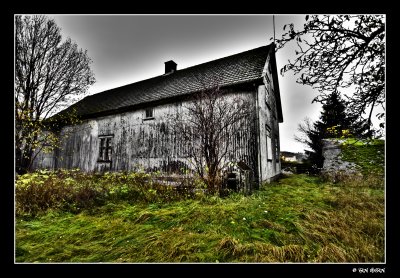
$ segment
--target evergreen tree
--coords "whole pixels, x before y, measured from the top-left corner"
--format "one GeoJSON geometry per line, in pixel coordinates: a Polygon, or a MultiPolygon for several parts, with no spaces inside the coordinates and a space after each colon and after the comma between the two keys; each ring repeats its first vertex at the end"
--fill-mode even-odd
{"type": "Polygon", "coordinates": [[[346,112],[346,102],[341,97],[339,92],[333,92],[328,97],[322,107],[322,111],[319,120],[313,123],[307,118],[304,123],[300,124],[298,130],[302,133],[302,137],[295,136],[296,140],[308,146],[312,150],[309,154],[309,161],[318,168],[322,168],[324,159],[322,155],[322,139],[331,138],[339,138],[352,136],[359,137],[365,135],[365,131],[369,129],[365,122],[366,121],[361,121],[353,116],[349,116],[346,112]]]}

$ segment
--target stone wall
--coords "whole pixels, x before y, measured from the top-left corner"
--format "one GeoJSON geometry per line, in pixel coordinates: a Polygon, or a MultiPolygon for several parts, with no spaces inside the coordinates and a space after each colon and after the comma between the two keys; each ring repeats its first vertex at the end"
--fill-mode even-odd
{"type": "Polygon", "coordinates": [[[336,181],[342,178],[346,177],[350,175],[360,175],[359,167],[354,163],[342,160],[341,155],[341,144],[343,141],[339,139],[323,139],[323,145],[322,152],[324,159],[323,167],[321,171],[322,175],[334,181],[336,181]]]}

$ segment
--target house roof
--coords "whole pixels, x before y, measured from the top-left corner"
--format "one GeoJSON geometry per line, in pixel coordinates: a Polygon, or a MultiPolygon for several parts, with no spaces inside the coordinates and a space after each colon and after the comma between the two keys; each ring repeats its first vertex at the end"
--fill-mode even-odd
{"type": "Polygon", "coordinates": [[[172,73],[162,75],[134,83],[112,89],[88,96],[69,107],[65,111],[75,108],[78,115],[86,118],[91,117],[108,112],[116,112],[124,110],[128,108],[160,100],[190,94],[205,88],[202,83],[212,82],[217,76],[220,87],[250,82],[261,79],[267,57],[270,51],[270,45],[267,45],[247,51],[208,62],[176,71],[172,73]]]}

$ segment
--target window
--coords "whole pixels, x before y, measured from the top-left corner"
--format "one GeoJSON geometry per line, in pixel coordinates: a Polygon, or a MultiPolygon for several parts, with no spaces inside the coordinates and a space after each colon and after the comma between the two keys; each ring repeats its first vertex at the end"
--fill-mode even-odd
{"type": "Polygon", "coordinates": [[[145,116],[144,120],[148,119],[152,119],[154,118],[153,113],[153,108],[147,108],[145,111],[145,116]]]}
{"type": "Polygon", "coordinates": [[[112,147],[112,136],[100,136],[99,139],[100,140],[99,145],[99,157],[98,161],[105,162],[109,162],[111,161],[112,147]]]}
{"type": "Polygon", "coordinates": [[[266,127],[267,143],[267,159],[268,161],[272,161],[272,146],[271,133],[271,129],[267,124],[266,127]]]}

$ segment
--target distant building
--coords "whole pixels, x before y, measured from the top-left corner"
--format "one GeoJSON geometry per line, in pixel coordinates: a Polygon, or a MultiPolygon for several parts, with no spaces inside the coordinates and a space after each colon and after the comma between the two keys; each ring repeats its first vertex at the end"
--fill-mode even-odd
{"type": "Polygon", "coordinates": [[[295,153],[286,151],[281,151],[281,158],[283,161],[290,162],[297,162],[301,163],[306,159],[306,155],[300,152],[295,153]]]}
{"type": "Polygon", "coordinates": [[[168,127],[167,117],[179,109],[187,96],[199,92],[202,88],[197,77],[218,76],[220,89],[225,91],[227,96],[244,96],[254,107],[253,111],[256,121],[249,121],[239,126],[233,140],[229,155],[232,162],[243,162],[251,168],[255,182],[269,181],[280,174],[281,170],[280,164],[279,125],[283,120],[274,45],[272,44],[180,70],[177,69],[177,64],[173,61],[165,62],[165,73],[159,76],[85,97],[67,109],[75,108],[83,123],[71,126],[64,126],[59,134],[63,140],[60,148],[49,154],[40,154],[34,162],[34,168],[66,169],[77,168],[89,172],[104,171],[135,170],[138,165],[149,171],[169,172],[178,166],[187,165],[188,158],[185,154],[185,147],[168,127]],[[67,130],[71,134],[67,137],[63,136],[67,130]]]}

